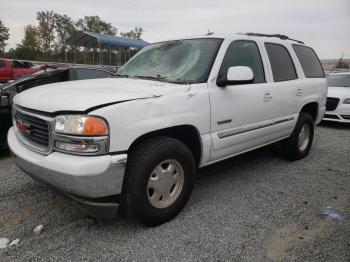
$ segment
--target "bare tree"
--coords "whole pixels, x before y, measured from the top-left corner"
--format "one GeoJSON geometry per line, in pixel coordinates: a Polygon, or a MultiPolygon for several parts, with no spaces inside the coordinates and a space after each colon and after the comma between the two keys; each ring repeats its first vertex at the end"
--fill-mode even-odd
{"type": "Polygon", "coordinates": [[[342,54],[340,58],[336,64],[335,67],[337,69],[348,69],[350,65],[343,60],[344,55],[343,51],[342,54]]]}
{"type": "Polygon", "coordinates": [[[141,27],[135,27],[134,29],[128,32],[123,32],[122,31],[121,36],[134,39],[141,39],[141,37],[143,33],[143,28],[141,27]]]}

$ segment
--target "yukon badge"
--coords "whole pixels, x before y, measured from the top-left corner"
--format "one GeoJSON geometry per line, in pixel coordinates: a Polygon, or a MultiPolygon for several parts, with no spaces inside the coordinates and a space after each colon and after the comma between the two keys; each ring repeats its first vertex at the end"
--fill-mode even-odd
{"type": "Polygon", "coordinates": [[[225,119],[227,120],[217,121],[218,126],[219,125],[230,123],[232,122],[232,119],[225,119]]]}

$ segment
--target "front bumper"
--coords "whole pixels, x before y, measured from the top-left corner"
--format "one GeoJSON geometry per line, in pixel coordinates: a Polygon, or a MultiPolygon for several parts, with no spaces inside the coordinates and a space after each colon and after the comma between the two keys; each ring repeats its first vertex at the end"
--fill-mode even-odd
{"type": "Polygon", "coordinates": [[[331,111],[326,111],[324,116],[323,120],[330,121],[340,122],[345,123],[350,123],[350,104],[339,104],[335,110],[331,111]]]}
{"type": "Polygon", "coordinates": [[[43,155],[35,152],[27,148],[19,141],[14,132],[12,127],[8,133],[8,145],[14,157],[14,161],[18,166],[22,170],[35,180],[39,181],[73,198],[86,198],[91,199],[100,198],[117,195],[122,193],[122,188],[127,157],[127,154],[113,155],[89,156],[80,156],[67,154],[58,152],[54,152],[48,155],[43,155]]]}

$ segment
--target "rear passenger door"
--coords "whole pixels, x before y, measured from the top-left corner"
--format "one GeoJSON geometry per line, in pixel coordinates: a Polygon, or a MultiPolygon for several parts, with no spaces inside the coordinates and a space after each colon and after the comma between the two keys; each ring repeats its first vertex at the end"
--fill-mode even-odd
{"type": "Polygon", "coordinates": [[[270,64],[271,78],[273,82],[271,84],[274,96],[274,107],[273,112],[275,131],[272,135],[274,140],[280,139],[289,136],[292,132],[296,122],[297,121],[299,105],[303,91],[300,84],[295,66],[291,55],[289,46],[276,43],[265,42],[264,44],[270,64]]]}

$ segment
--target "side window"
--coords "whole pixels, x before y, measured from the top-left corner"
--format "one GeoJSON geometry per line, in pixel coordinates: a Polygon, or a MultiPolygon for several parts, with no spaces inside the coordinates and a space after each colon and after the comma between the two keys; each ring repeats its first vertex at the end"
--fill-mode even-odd
{"type": "Polygon", "coordinates": [[[1,68],[5,67],[5,63],[4,60],[0,60],[0,68],[1,68]]]}
{"type": "Polygon", "coordinates": [[[228,48],[222,63],[220,70],[220,76],[225,75],[229,67],[238,66],[246,66],[251,68],[254,74],[254,79],[253,83],[261,83],[265,82],[264,70],[259,50],[257,44],[253,41],[242,40],[238,40],[232,42],[228,48]]]}
{"type": "Polygon", "coordinates": [[[292,46],[299,60],[305,75],[308,78],[324,78],[325,76],[320,62],[316,54],[313,49],[308,47],[294,44],[292,46]]]}
{"type": "Polygon", "coordinates": [[[16,68],[22,68],[23,66],[19,61],[15,60],[11,61],[11,67],[16,68]]]}
{"type": "Polygon", "coordinates": [[[297,79],[297,76],[295,68],[292,60],[287,48],[282,45],[278,44],[270,43],[265,43],[265,47],[268,54],[269,60],[271,65],[273,76],[275,82],[297,79]]]}

